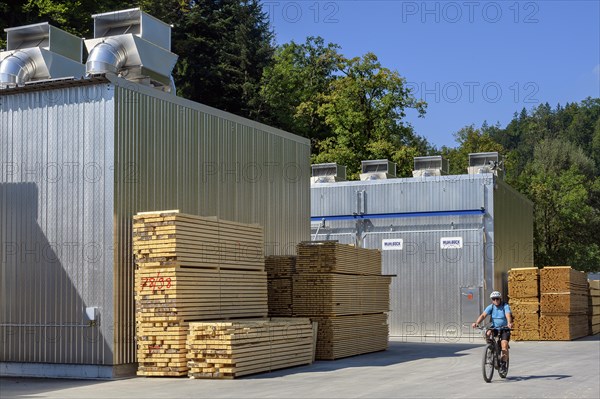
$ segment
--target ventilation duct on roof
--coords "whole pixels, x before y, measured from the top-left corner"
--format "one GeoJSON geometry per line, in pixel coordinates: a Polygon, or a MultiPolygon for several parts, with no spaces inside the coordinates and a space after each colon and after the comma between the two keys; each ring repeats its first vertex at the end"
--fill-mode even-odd
{"type": "Polygon", "coordinates": [[[413,177],[439,176],[443,175],[447,175],[449,172],[449,162],[441,156],[425,156],[421,157],[415,157],[414,162],[413,177]]]}
{"type": "Polygon", "coordinates": [[[503,161],[502,157],[496,152],[483,152],[481,153],[469,153],[469,159],[468,174],[473,174],[492,173],[500,177],[504,176],[503,161]]]}
{"type": "Polygon", "coordinates": [[[82,61],[82,39],[70,34],[47,23],[29,25],[5,29],[7,36],[7,51],[0,52],[0,87],[20,86],[33,81],[84,76],[85,71],[82,61]]]}
{"type": "Polygon", "coordinates": [[[386,158],[382,160],[370,160],[362,161],[361,164],[362,173],[360,175],[360,180],[374,180],[383,179],[396,178],[396,164],[387,160],[386,158]]]}
{"type": "Polygon", "coordinates": [[[30,81],[35,74],[35,63],[31,55],[24,51],[17,51],[4,58],[0,64],[0,82],[4,85],[9,86],[22,85],[26,82],[30,81]]]}
{"type": "Polygon", "coordinates": [[[336,163],[324,163],[322,164],[317,164],[311,165],[312,173],[311,184],[320,183],[331,183],[346,180],[346,166],[339,165],[336,163]]]}
{"type": "Polygon", "coordinates": [[[175,88],[171,74],[178,57],[170,51],[171,45],[171,29],[169,25],[143,12],[138,8],[93,15],[94,23],[94,38],[84,41],[89,54],[86,64],[86,71],[88,75],[101,74],[117,74],[128,80],[154,87],[167,92],[175,93],[175,88]]]}
{"type": "Polygon", "coordinates": [[[94,47],[90,53],[86,65],[86,71],[88,74],[111,73],[116,74],[124,67],[126,60],[126,52],[123,46],[119,41],[109,38],[94,47]]]}

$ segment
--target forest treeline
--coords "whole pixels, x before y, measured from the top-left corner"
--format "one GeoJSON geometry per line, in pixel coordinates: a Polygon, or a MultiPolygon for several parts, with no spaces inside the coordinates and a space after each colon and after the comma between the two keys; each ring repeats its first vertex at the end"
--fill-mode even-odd
{"type": "MultiPolygon", "coordinates": [[[[0,2],[0,29],[45,21],[84,38],[92,37],[93,24],[90,10],[97,13],[139,6],[152,15],[172,25],[172,51],[180,56],[174,74],[178,95],[295,133],[311,139],[312,163],[336,162],[347,166],[349,178],[357,178],[361,160],[386,158],[398,163],[398,176],[411,176],[413,156],[441,154],[450,160],[451,173],[464,173],[469,152],[497,151],[504,155],[505,180],[535,202],[534,231],[536,265],[571,265],[580,270],[600,271],[600,98],[588,98],[561,105],[541,104],[531,109],[517,110],[507,125],[467,125],[454,134],[457,146],[437,148],[406,122],[406,112],[413,112],[426,117],[427,104],[412,93],[405,79],[398,71],[385,67],[373,52],[351,57],[343,54],[340,47],[319,37],[309,37],[302,43],[293,42],[277,45],[268,17],[257,0],[167,0],[160,2],[149,1],[81,0],[29,0],[18,2],[0,2]]],[[[5,47],[4,36],[0,42],[0,49],[5,47]]]]}

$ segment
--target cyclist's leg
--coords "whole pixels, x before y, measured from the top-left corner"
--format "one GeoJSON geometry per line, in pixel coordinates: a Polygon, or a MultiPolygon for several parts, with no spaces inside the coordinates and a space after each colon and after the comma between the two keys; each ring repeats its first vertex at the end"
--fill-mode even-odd
{"type": "Polygon", "coordinates": [[[509,359],[509,347],[510,335],[510,331],[503,331],[502,333],[501,340],[502,356],[501,361],[505,361],[509,359]]]}
{"type": "Polygon", "coordinates": [[[502,353],[501,360],[504,361],[506,361],[507,360],[509,355],[508,352],[508,342],[507,340],[503,340],[501,341],[502,353]]]}

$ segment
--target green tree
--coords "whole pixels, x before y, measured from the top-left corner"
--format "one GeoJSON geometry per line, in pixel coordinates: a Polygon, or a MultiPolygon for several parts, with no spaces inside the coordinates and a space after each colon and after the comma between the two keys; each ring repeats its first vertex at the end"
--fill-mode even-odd
{"type": "Polygon", "coordinates": [[[339,46],[330,43],[326,45],[322,37],[308,37],[302,45],[293,41],[279,47],[274,56],[273,64],[265,69],[262,79],[261,90],[263,121],[270,123],[280,128],[311,139],[314,143],[331,135],[331,128],[325,124],[324,118],[316,112],[323,103],[325,94],[329,93],[331,83],[335,80],[339,63],[343,58],[338,52],[339,46]]]}
{"type": "Polygon", "coordinates": [[[257,118],[261,118],[259,91],[263,70],[270,65],[274,51],[273,36],[267,17],[258,0],[200,0],[192,2],[186,13],[181,14],[175,13],[178,20],[174,20],[174,51],[181,56],[174,75],[179,94],[190,99],[243,116],[257,118]]]}
{"type": "Polygon", "coordinates": [[[316,113],[324,118],[325,124],[332,130],[333,134],[317,143],[318,154],[313,157],[313,162],[338,162],[347,166],[349,178],[356,178],[360,170],[360,160],[386,158],[399,163],[399,169],[403,174],[412,169],[412,159],[408,162],[409,154],[425,153],[428,149],[426,141],[415,135],[411,127],[402,122],[407,108],[415,108],[421,116],[425,113],[426,103],[416,100],[405,84],[405,80],[396,72],[383,67],[374,54],[369,53],[361,58],[342,59],[339,68],[342,74],[331,82],[329,91],[323,95],[321,104],[316,113]]]}
{"type": "Polygon", "coordinates": [[[535,261],[538,266],[551,265],[570,265],[580,270],[593,271],[600,265],[600,245],[596,233],[600,227],[600,213],[597,204],[600,193],[600,179],[595,175],[594,162],[584,154],[582,150],[570,142],[555,139],[553,140],[544,140],[535,147],[534,158],[520,178],[521,187],[535,204],[534,217],[534,225],[535,244],[534,251],[535,261]]]}
{"type": "MultiPolygon", "coordinates": [[[[485,123],[481,130],[472,125],[464,127],[454,134],[455,139],[458,144],[457,148],[442,147],[441,154],[449,161],[451,174],[464,174],[468,165],[468,154],[480,152],[497,152],[502,155],[507,155],[504,147],[493,139],[489,132],[484,133],[483,130],[488,130],[485,123]]],[[[505,169],[507,161],[510,164],[510,159],[505,159],[505,169]]]]}
{"type": "Polygon", "coordinates": [[[524,109],[515,114],[506,127],[484,125],[479,129],[469,125],[455,135],[458,144],[457,148],[442,148],[441,153],[449,159],[452,173],[463,173],[469,152],[497,151],[505,155],[506,180],[530,198],[535,203],[534,226],[535,262],[538,266],[563,264],[571,265],[581,270],[600,270],[599,245],[596,232],[600,230],[600,185],[599,181],[600,157],[600,99],[588,98],[579,103],[567,103],[564,107],[559,104],[553,110],[547,102],[529,110],[524,109]]]}

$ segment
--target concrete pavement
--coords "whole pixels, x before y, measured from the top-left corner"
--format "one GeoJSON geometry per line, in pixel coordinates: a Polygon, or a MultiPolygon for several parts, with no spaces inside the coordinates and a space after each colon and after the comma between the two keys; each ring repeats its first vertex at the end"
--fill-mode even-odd
{"type": "Polygon", "coordinates": [[[288,369],[231,380],[201,380],[157,378],[134,378],[115,381],[90,381],[6,378],[0,380],[0,397],[5,398],[145,398],[171,398],[178,397],[214,398],[378,398],[414,397],[475,398],[600,398],[600,336],[594,336],[570,342],[511,342],[511,361],[508,379],[500,379],[496,372],[490,385],[483,381],[481,370],[483,343],[481,338],[471,342],[437,343],[414,338],[407,342],[392,340],[388,351],[333,361],[319,361],[312,365],[288,369]]]}

